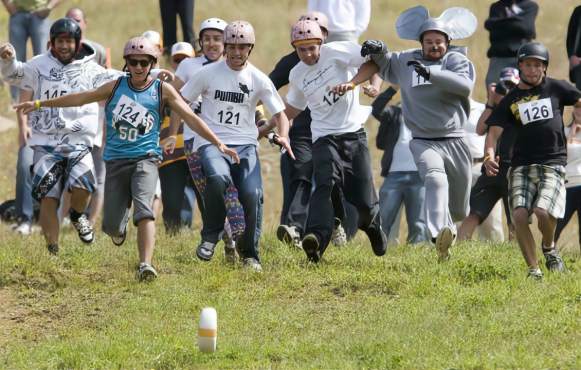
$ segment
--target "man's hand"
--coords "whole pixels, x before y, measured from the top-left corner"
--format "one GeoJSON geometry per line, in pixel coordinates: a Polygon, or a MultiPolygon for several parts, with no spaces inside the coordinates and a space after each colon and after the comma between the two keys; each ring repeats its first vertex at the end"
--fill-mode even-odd
{"type": "Polygon", "coordinates": [[[360,52],[362,57],[365,57],[369,55],[382,54],[384,54],[388,51],[384,42],[380,40],[368,40],[363,43],[363,44],[360,52]]]}
{"type": "Polygon", "coordinates": [[[430,76],[430,72],[429,68],[417,60],[407,61],[407,66],[411,66],[415,69],[416,73],[422,77],[427,81],[429,80],[430,76]]]}
{"type": "Polygon", "coordinates": [[[496,176],[499,172],[499,163],[500,159],[497,155],[495,159],[490,158],[484,161],[483,165],[487,176],[496,176]]]}
{"type": "Polygon", "coordinates": [[[162,81],[169,82],[170,82],[174,81],[175,77],[174,73],[173,73],[170,71],[165,69],[161,69],[158,74],[157,78],[162,81]]]}
{"type": "Polygon", "coordinates": [[[240,159],[236,150],[228,148],[225,144],[221,143],[218,147],[219,151],[231,157],[234,162],[238,164],[240,163],[240,159]]]}
{"type": "Polygon", "coordinates": [[[14,15],[17,11],[16,5],[12,2],[3,1],[4,5],[6,9],[10,15],[14,15]]]}
{"type": "Polygon", "coordinates": [[[0,46],[0,59],[5,60],[11,60],[15,58],[15,50],[13,46],[9,43],[5,43],[1,45],[0,46]]]}
{"type": "Polygon", "coordinates": [[[37,109],[36,106],[35,101],[27,101],[17,104],[16,103],[13,107],[14,109],[23,114],[27,114],[37,109]]]}
{"type": "Polygon", "coordinates": [[[494,107],[499,104],[499,103],[502,99],[504,96],[496,92],[496,83],[491,83],[488,87],[488,95],[487,104],[494,107]]]}
{"type": "Polygon", "coordinates": [[[365,95],[370,96],[368,97],[374,98],[378,96],[379,95],[379,91],[377,88],[372,85],[365,85],[367,86],[363,86],[362,89],[365,95]]]}
{"type": "Polygon", "coordinates": [[[290,157],[294,160],[296,159],[293,152],[291,148],[289,139],[286,137],[276,135],[274,139],[275,143],[280,146],[288,153],[290,157]]]}
{"type": "Polygon", "coordinates": [[[173,135],[166,138],[162,141],[161,145],[165,154],[171,154],[174,152],[176,144],[177,139],[175,135],[173,135]]]}
{"type": "Polygon", "coordinates": [[[341,96],[345,94],[347,92],[354,89],[356,85],[352,82],[348,82],[350,83],[345,83],[337,85],[331,88],[331,91],[341,96]]]}
{"type": "Polygon", "coordinates": [[[47,8],[41,9],[36,11],[31,14],[33,14],[43,19],[48,17],[51,11],[51,9],[47,8]]]}

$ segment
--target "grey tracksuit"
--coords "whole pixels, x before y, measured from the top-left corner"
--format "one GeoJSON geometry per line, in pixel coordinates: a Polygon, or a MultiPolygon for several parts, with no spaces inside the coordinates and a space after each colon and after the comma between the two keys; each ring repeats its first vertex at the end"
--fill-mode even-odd
{"type": "Polygon", "coordinates": [[[417,49],[400,52],[389,52],[383,55],[373,55],[372,59],[379,67],[383,79],[400,86],[403,116],[414,138],[409,144],[420,174],[425,183],[426,193],[425,201],[426,223],[432,237],[436,237],[439,231],[446,226],[455,230],[454,221],[459,221],[468,215],[472,160],[469,150],[464,140],[464,127],[470,111],[469,97],[474,86],[475,78],[474,65],[456,48],[451,48],[439,61],[430,61],[423,58],[421,50],[417,49]],[[415,73],[414,69],[406,64],[412,60],[417,60],[430,68],[430,80],[426,81],[415,73]]]}

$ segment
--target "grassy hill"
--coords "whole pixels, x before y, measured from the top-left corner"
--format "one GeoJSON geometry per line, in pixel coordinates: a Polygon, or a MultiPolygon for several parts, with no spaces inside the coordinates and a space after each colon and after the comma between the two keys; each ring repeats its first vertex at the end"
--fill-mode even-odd
{"type": "MultiPolygon", "coordinates": [[[[119,249],[100,233],[94,246],[83,246],[69,229],[65,229],[59,258],[49,257],[39,234],[24,240],[12,234],[7,225],[0,225],[0,368],[197,368],[404,368],[408,369],[459,368],[481,369],[496,368],[581,368],[581,270],[576,222],[569,226],[563,237],[568,274],[548,275],[542,283],[526,280],[524,263],[516,245],[469,242],[455,246],[451,262],[437,265],[433,248],[402,246],[390,249],[384,258],[373,257],[366,238],[359,236],[344,249],[330,247],[321,266],[306,265],[303,252],[290,249],[275,240],[272,231],[282,204],[277,151],[264,144],[261,150],[265,188],[265,233],[261,245],[265,272],[259,276],[225,264],[219,252],[211,263],[200,263],[193,250],[199,239],[198,229],[171,239],[160,229],[154,262],[161,276],[154,284],[138,284],[133,275],[136,259],[135,230],[130,230],[128,242],[119,249]],[[207,356],[196,349],[196,332],[200,309],[208,305],[218,309],[218,352],[207,356]]],[[[196,2],[195,24],[208,17],[219,16],[227,20],[248,19],[258,31],[257,44],[250,60],[267,73],[278,59],[289,51],[289,26],[303,10],[306,0],[256,1],[218,0],[196,2]]],[[[111,48],[114,66],[122,67],[121,52],[125,40],[148,29],[161,30],[157,0],[64,1],[51,16],[54,20],[74,4],[82,7],[88,15],[88,37],[111,48]]],[[[484,99],[483,79],[487,65],[488,34],[482,27],[490,1],[430,1],[372,0],[373,10],[370,27],[362,38],[381,38],[394,50],[415,47],[416,43],[397,39],[393,23],[402,10],[417,3],[425,5],[436,15],[449,6],[466,6],[473,10],[481,24],[477,33],[466,42],[479,75],[475,98],[484,99]]],[[[551,53],[550,75],[566,79],[567,65],[564,41],[568,19],[578,1],[568,0],[553,2],[542,0],[537,24],[538,38],[549,46],[551,53]]],[[[0,134],[0,200],[13,198],[16,154],[16,130],[0,134]]],[[[7,14],[0,13],[0,40],[7,40],[7,14]]],[[[9,117],[7,89],[0,89],[0,108],[9,117]]],[[[373,165],[379,185],[379,153],[373,149],[373,165]]],[[[372,119],[367,125],[373,139],[377,125],[372,119]]]]}

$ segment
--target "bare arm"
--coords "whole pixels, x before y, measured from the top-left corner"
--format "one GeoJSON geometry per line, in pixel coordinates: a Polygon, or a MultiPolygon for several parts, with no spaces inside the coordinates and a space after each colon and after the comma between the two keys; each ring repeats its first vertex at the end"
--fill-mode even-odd
{"type": "MultiPolygon", "coordinates": [[[[347,83],[341,84],[333,87],[332,91],[339,94],[343,94],[348,91],[352,90],[358,85],[370,79],[379,72],[379,68],[376,63],[372,61],[368,61],[361,65],[356,75],[347,83]]],[[[377,78],[381,81],[378,75],[377,78]]]]}
{"type": "Polygon", "coordinates": [[[297,116],[304,110],[301,110],[292,106],[287,103],[285,105],[286,107],[284,112],[286,116],[289,121],[292,120],[297,116]]]}
{"type": "MultiPolygon", "coordinates": [[[[18,136],[19,142],[19,147],[22,147],[26,145],[28,140],[30,136],[30,129],[28,125],[28,116],[21,112],[17,112],[17,120],[19,132],[18,136]]],[[[24,102],[32,99],[33,95],[33,92],[29,90],[20,90],[19,98],[19,102],[24,102]]]]}
{"type": "Polygon", "coordinates": [[[484,165],[486,172],[487,176],[496,176],[499,171],[499,157],[495,156],[495,151],[499,137],[502,136],[503,128],[499,126],[490,126],[486,137],[485,144],[485,152],[484,165]]]}
{"type": "Polygon", "coordinates": [[[10,15],[12,15],[16,13],[17,9],[15,5],[9,0],[2,0],[2,2],[4,6],[10,15]]]}
{"type": "Polygon", "coordinates": [[[40,109],[42,107],[72,107],[79,106],[108,99],[112,94],[116,81],[111,81],[95,89],[82,92],[65,95],[54,99],[30,101],[19,104],[15,106],[16,109],[26,114],[36,109],[40,109]]]}
{"type": "Polygon", "coordinates": [[[236,151],[228,148],[210,129],[203,120],[198,117],[191,109],[184,100],[172,86],[164,83],[162,86],[163,91],[164,103],[168,105],[172,111],[179,115],[190,128],[205,139],[219,148],[221,152],[225,153],[233,158],[235,162],[239,163],[239,159],[236,151]]]}

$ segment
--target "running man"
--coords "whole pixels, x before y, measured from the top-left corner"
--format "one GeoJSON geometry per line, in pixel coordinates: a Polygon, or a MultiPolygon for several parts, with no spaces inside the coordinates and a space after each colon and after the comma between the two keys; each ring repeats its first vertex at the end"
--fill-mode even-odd
{"type": "Polygon", "coordinates": [[[236,164],[220,153],[205,140],[198,137],[194,140],[192,151],[198,151],[201,159],[202,169],[206,177],[206,185],[202,195],[205,209],[204,223],[202,231],[202,241],[197,249],[197,257],[203,260],[209,260],[213,257],[215,248],[224,230],[224,220],[226,215],[225,198],[227,188],[233,183],[237,189],[239,199],[244,211],[245,229],[243,234],[236,242],[238,250],[245,266],[257,271],[261,271],[261,267],[258,248],[262,225],[262,212],[263,194],[259,160],[257,150],[258,130],[254,120],[257,102],[261,101],[272,115],[272,119],[279,131],[279,142],[287,151],[292,152],[288,142],[288,121],[284,113],[284,104],[268,77],[247,61],[255,43],[255,34],[252,25],[245,21],[233,21],[224,30],[225,59],[204,67],[204,73],[197,73],[185,84],[181,91],[183,96],[191,102],[196,101],[201,95],[201,116],[215,134],[239,153],[240,163],[236,164]]]}
{"type": "Polygon", "coordinates": [[[500,175],[500,159],[495,151],[497,142],[505,127],[512,127],[515,131],[515,139],[509,177],[509,196],[517,240],[528,268],[528,276],[539,280],[544,275],[539,268],[536,252],[536,244],[529,225],[529,217],[533,212],[538,220],[538,228],[542,235],[541,249],[544,255],[546,268],[550,271],[565,271],[565,266],[554,244],[554,238],[557,219],[564,217],[566,200],[565,177],[565,167],[567,163],[567,151],[562,114],[564,107],[574,105],[574,125],[581,124],[581,92],[566,81],[552,79],[545,75],[549,64],[549,52],[542,43],[532,42],[522,45],[517,54],[520,79],[518,85],[501,100],[488,119],[489,130],[486,140],[486,153],[484,165],[488,176],[500,175]]]}
{"type": "Polygon", "coordinates": [[[470,111],[469,98],[474,87],[475,73],[473,64],[459,49],[450,46],[453,34],[458,38],[468,37],[476,29],[476,19],[470,11],[462,8],[463,16],[456,15],[449,23],[443,21],[445,13],[438,18],[430,18],[426,8],[419,6],[406,11],[397,19],[397,24],[406,26],[397,30],[400,38],[418,40],[422,48],[399,52],[388,51],[383,41],[369,40],[362,45],[361,56],[371,55],[371,60],[362,66],[356,76],[347,83],[336,87],[334,91],[340,94],[352,89],[378,71],[387,82],[400,85],[404,120],[412,134],[410,147],[425,187],[425,220],[429,235],[437,248],[439,262],[449,259],[449,250],[455,238],[456,230],[454,222],[463,220],[468,215],[472,160],[464,135],[464,130],[470,111]]]}
{"type": "MultiPolygon", "coordinates": [[[[125,241],[131,203],[134,205],[133,222],[138,228],[137,239],[140,261],[137,273],[140,281],[156,278],[158,274],[151,264],[155,241],[155,218],[152,207],[158,175],[158,167],[161,157],[162,151],[159,145],[159,137],[163,106],[167,105],[181,116],[190,127],[215,146],[217,151],[231,157],[234,162],[239,161],[236,152],[228,148],[214,135],[200,118],[193,113],[175,89],[168,84],[152,78],[150,72],[159,55],[157,47],[143,37],[137,37],[129,40],[125,45],[123,54],[129,75],[107,83],[96,89],[47,100],[38,100],[17,105],[18,109],[26,113],[44,107],[69,107],[80,106],[106,99],[107,138],[104,155],[106,171],[103,229],[111,237],[114,244],[121,245],[125,241]]],[[[168,145],[175,145],[175,136],[168,139],[168,145]]]]}
{"type": "Polygon", "coordinates": [[[295,48],[301,61],[290,71],[286,113],[289,119],[293,119],[308,107],[311,112],[312,149],[315,189],[310,201],[309,214],[302,246],[310,262],[318,263],[330,241],[334,226],[334,211],[332,199],[333,193],[342,192],[348,201],[356,207],[359,213],[359,228],[365,232],[369,238],[374,253],[378,256],[384,255],[387,247],[387,240],[381,228],[381,220],[377,195],[373,183],[367,139],[367,135],[362,125],[368,118],[370,111],[359,104],[358,89],[339,95],[329,90],[333,86],[352,77],[365,59],[359,55],[360,45],[349,41],[323,44],[323,34],[318,24],[310,20],[300,20],[293,27],[291,33],[291,43],[295,48]]]}
{"type": "MultiPolygon", "coordinates": [[[[94,103],[80,107],[39,109],[30,115],[31,136],[29,142],[34,151],[33,162],[33,196],[40,201],[40,223],[50,253],[55,254],[59,251],[59,219],[57,213],[62,193],[66,191],[71,193],[70,219],[83,243],[93,243],[94,233],[85,211],[96,186],[94,163],[90,154],[98,128],[98,104],[94,103]]],[[[118,76],[119,72],[108,71],[94,62],[94,50],[89,46],[81,42],[82,37],[81,28],[73,19],[63,18],[54,22],[50,30],[50,48],[46,53],[23,64],[16,60],[14,48],[9,44],[0,45],[0,52],[2,75],[10,84],[32,91],[34,99],[49,99],[98,87],[103,83],[118,76]]]]}

